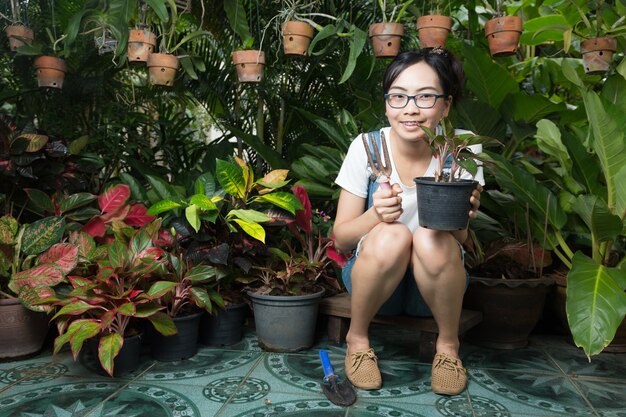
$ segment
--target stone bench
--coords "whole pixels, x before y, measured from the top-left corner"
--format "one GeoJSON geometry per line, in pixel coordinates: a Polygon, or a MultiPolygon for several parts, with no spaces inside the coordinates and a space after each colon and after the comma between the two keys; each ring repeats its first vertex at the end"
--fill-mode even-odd
{"type": "MultiPolygon", "coordinates": [[[[419,354],[419,361],[427,363],[432,362],[435,354],[435,347],[438,331],[438,327],[433,318],[415,317],[406,315],[388,316],[376,315],[372,323],[384,324],[400,328],[420,331],[419,354]]],[[[350,297],[349,293],[342,293],[321,300],[319,310],[321,314],[328,316],[328,336],[331,343],[341,344],[345,341],[345,337],[349,327],[351,314],[350,297]]],[[[482,321],[482,313],[477,311],[463,309],[460,320],[459,333],[461,335],[482,321]]]]}

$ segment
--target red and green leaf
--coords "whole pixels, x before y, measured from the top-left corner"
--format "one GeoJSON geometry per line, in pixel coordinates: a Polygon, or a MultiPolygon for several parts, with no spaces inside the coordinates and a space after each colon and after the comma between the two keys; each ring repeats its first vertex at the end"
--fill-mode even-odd
{"type": "Polygon", "coordinates": [[[98,355],[101,366],[110,376],[113,376],[114,368],[114,360],[118,355],[124,343],[123,337],[118,333],[112,333],[101,338],[98,347],[98,355]]]}
{"type": "Polygon", "coordinates": [[[17,294],[20,294],[21,288],[27,285],[33,287],[42,285],[51,287],[64,281],[65,277],[61,269],[57,268],[54,264],[42,264],[30,269],[18,273],[13,275],[8,285],[11,290],[17,294]]]}
{"type": "Polygon", "coordinates": [[[148,216],[146,207],[141,204],[134,204],[131,208],[124,220],[127,225],[137,227],[141,227],[147,224],[155,218],[155,216],[149,215],[148,216]]]}
{"type": "Polygon", "coordinates": [[[60,241],[63,235],[65,228],[65,218],[58,216],[51,216],[34,222],[27,227],[24,233],[22,241],[22,252],[28,255],[38,255],[60,241]]]}
{"type": "Polygon", "coordinates": [[[72,244],[66,243],[60,243],[54,245],[47,251],[40,256],[39,261],[40,264],[47,263],[52,263],[65,274],[69,273],[76,267],[78,260],[78,247],[72,244]]]}
{"type": "Polygon", "coordinates": [[[147,292],[148,295],[153,298],[161,298],[166,294],[170,292],[177,286],[177,282],[165,281],[159,281],[152,284],[152,285],[147,292]]]}
{"type": "Polygon", "coordinates": [[[177,334],[177,329],[175,324],[172,318],[166,314],[162,312],[158,312],[148,317],[148,318],[156,330],[160,333],[165,336],[169,336],[177,334]]]}
{"type": "Polygon", "coordinates": [[[106,226],[104,221],[98,216],[92,219],[85,225],[80,229],[86,233],[93,238],[98,237],[104,237],[106,230],[106,226]]]}
{"type": "Polygon", "coordinates": [[[118,211],[127,201],[130,197],[131,193],[129,186],[125,184],[119,184],[109,188],[102,193],[98,198],[98,203],[102,213],[109,213],[118,211]]]}
{"type": "Polygon", "coordinates": [[[4,216],[0,218],[0,244],[11,245],[15,243],[15,237],[17,234],[19,227],[17,220],[11,216],[4,216]]]}

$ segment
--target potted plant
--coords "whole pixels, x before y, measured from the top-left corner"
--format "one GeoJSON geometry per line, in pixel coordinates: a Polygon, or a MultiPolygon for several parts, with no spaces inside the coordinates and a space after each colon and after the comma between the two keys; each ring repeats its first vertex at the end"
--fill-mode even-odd
{"type": "Polygon", "coordinates": [[[326,218],[314,220],[308,195],[303,186],[293,186],[293,193],[298,197],[304,208],[296,212],[295,218],[281,217],[281,228],[286,232],[277,236],[279,244],[268,248],[269,254],[265,264],[255,266],[256,274],[248,279],[249,286],[248,295],[252,301],[258,341],[261,347],[270,351],[297,351],[308,348],[313,345],[319,302],[327,288],[337,292],[340,288],[331,265],[332,261],[327,252],[332,245],[330,234],[331,227],[326,218]],[[297,322],[289,319],[293,317],[298,317],[297,322]]]}
{"type": "Polygon", "coordinates": [[[56,306],[58,310],[52,319],[56,324],[59,335],[54,342],[54,354],[58,353],[65,344],[69,343],[75,360],[87,341],[94,350],[92,354],[97,357],[102,371],[111,376],[116,376],[133,370],[138,364],[141,342],[141,326],[139,320],[148,319],[159,332],[166,335],[176,334],[176,328],[171,318],[161,310],[165,308],[156,300],[146,293],[151,277],[160,269],[164,261],[164,251],[154,245],[160,226],[160,221],[156,220],[141,228],[126,241],[119,236],[112,242],[101,246],[93,251],[92,263],[68,278],[71,287],[69,292],[40,300],[39,304],[56,306]]]}
{"type": "Polygon", "coordinates": [[[248,25],[247,16],[243,2],[239,1],[224,2],[224,7],[228,20],[233,31],[239,38],[241,42],[232,53],[232,59],[235,66],[237,75],[239,82],[246,83],[258,83],[262,81],[265,62],[265,53],[260,49],[253,49],[254,43],[254,39],[251,34],[248,25]]]}
{"type": "Polygon", "coordinates": [[[600,95],[594,91],[595,86],[586,86],[570,62],[562,62],[563,75],[581,92],[586,116],[584,128],[573,126],[558,126],[547,118],[537,123],[537,146],[549,158],[538,170],[530,166],[517,166],[495,155],[491,156],[490,164],[495,161],[498,172],[496,179],[500,185],[513,193],[534,213],[545,213],[546,222],[533,229],[539,240],[548,242],[566,271],[566,315],[574,342],[590,357],[601,352],[613,339],[624,318],[626,311],[626,296],[623,283],[626,282],[623,214],[626,209],[626,203],[620,190],[626,175],[626,161],[620,115],[614,104],[603,97],[618,97],[625,93],[623,75],[616,73],[611,76],[619,79],[607,80],[600,95]],[[594,139],[587,149],[586,140],[591,134],[594,139]],[[556,186],[556,193],[550,190],[556,186]]]}
{"type": "Polygon", "coordinates": [[[382,22],[372,24],[369,28],[369,35],[375,56],[380,58],[395,57],[399,52],[402,38],[404,34],[404,25],[399,22],[408,6],[412,4],[414,0],[410,0],[399,4],[394,4],[393,8],[389,17],[387,17],[387,0],[377,0],[382,13],[382,22]],[[399,7],[400,9],[396,16],[396,12],[399,7]]]}
{"type": "Polygon", "coordinates": [[[185,256],[194,262],[211,265],[220,277],[215,288],[218,294],[224,299],[225,309],[213,311],[212,316],[207,313],[203,315],[200,331],[200,342],[210,345],[227,345],[235,343],[241,339],[241,329],[247,310],[242,295],[243,284],[236,279],[248,273],[261,256],[266,238],[266,232],[262,225],[273,220],[267,213],[279,208],[293,214],[301,205],[293,194],[281,190],[286,184],[287,170],[274,170],[256,181],[251,167],[239,158],[235,158],[235,162],[216,160],[216,174],[204,173],[185,187],[189,194],[183,194],[168,186],[160,179],[149,176],[149,181],[158,189],[172,191],[166,198],[153,204],[147,212],[153,215],[163,215],[163,223],[176,230],[174,238],[185,251],[185,256]]]}
{"type": "Polygon", "coordinates": [[[32,29],[24,25],[21,14],[20,4],[19,0],[11,0],[11,17],[10,22],[5,28],[5,32],[9,41],[9,46],[11,51],[14,52],[20,47],[31,43],[34,38],[34,33],[32,29]]]}
{"type": "Polygon", "coordinates": [[[146,64],[149,70],[149,77],[151,84],[155,85],[172,86],[174,81],[180,62],[186,73],[193,78],[197,78],[195,69],[199,69],[190,55],[186,54],[178,56],[174,55],[177,50],[190,41],[200,37],[209,35],[209,32],[202,30],[194,30],[185,34],[179,39],[178,25],[179,19],[183,16],[178,15],[176,4],[174,0],[165,0],[165,7],[168,13],[164,16],[159,16],[159,21],[158,52],[154,52],[149,54],[146,64]]]}
{"type": "Polygon", "coordinates": [[[522,31],[522,21],[521,17],[514,15],[509,16],[504,14],[502,10],[502,0],[496,0],[497,7],[495,17],[489,20],[485,24],[485,35],[488,41],[491,56],[498,57],[513,55],[517,52],[518,44],[522,31]]]}
{"type": "Polygon", "coordinates": [[[468,132],[463,133],[455,131],[449,118],[443,118],[440,124],[442,133],[434,132],[427,128],[423,128],[427,135],[426,140],[430,147],[431,152],[438,162],[434,177],[418,177],[414,179],[417,187],[417,195],[419,219],[420,226],[437,230],[461,230],[467,228],[469,220],[469,200],[472,192],[478,182],[472,179],[467,178],[467,174],[472,178],[478,172],[477,155],[482,149],[482,145],[497,140],[481,136],[475,135],[468,132]],[[443,200],[447,204],[440,204],[443,200]]]}
{"type": "Polygon", "coordinates": [[[0,217],[0,314],[3,318],[1,331],[4,336],[0,348],[0,358],[5,359],[29,355],[37,352],[41,349],[47,333],[50,307],[37,305],[36,300],[54,294],[53,287],[65,281],[68,273],[76,266],[78,259],[78,250],[73,244],[60,243],[65,231],[65,220],[58,216],[49,216],[29,224],[19,224],[17,219],[9,215],[0,217]]]}
{"type": "Polygon", "coordinates": [[[610,66],[613,56],[617,49],[617,40],[614,36],[625,31],[626,26],[620,23],[623,19],[619,19],[610,27],[606,27],[603,17],[604,0],[595,2],[596,6],[594,19],[589,19],[582,8],[577,8],[581,18],[576,24],[572,30],[573,33],[583,39],[580,45],[584,68],[587,74],[602,74],[607,72],[610,66]]]}
{"type": "Polygon", "coordinates": [[[421,48],[445,48],[448,35],[452,28],[452,19],[448,16],[442,15],[440,10],[439,1],[435,1],[435,7],[429,14],[418,17],[416,23],[416,27],[418,31],[419,42],[421,48]]]}
{"type": "Polygon", "coordinates": [[[157,333],[152,335],[152,356],[159,361],[175,361],[187,359],[196,354],[200,320],[204,309],[209,314],[216,314],[217,307],[224,308],[224,301],[220,295],[215,289],[219,277],[217,269],[208,265],[195,265],[178,250],[176,254],[171,252],[166,255],[163,275],[158,277],[148,290],[147,295],[157,300],[160,305],[165,307],[164,312],[173,319],[178,332],[174,335],[163,336],[157,333]]]}
{"type": "Polygon", "coordinates": [[[482,321],[467,332],[466,338],[474,344],[499,349],[517,349],[527,346],[529,336],[536,326],[542,316],[547,297],[554,284],[553,274],[554,268],[551,250],[548,243],[537,241],[540,235],[534,238],[532,228],[528,223],[532,221],[541,222],[539,218],[530,220],[532,215],[529,209],[519,202],[514,195],[494,189],[484,191],[481,200],[481,211],[470,227],[469,239],[464,243],[465,253],[465,264],[469,274],[469,283],[463,302],[464,308],[482,312],[482,321]]]}
{"type": "Polygon", "coordinates": [[[283,50],[286,56],[306,56],[308,52],[309,46],[315,34],[315,28],[306,20],[308,20],[314,7],[319,6],[319,1],[297,0],[287,0],[284,4],[285,7],[280,11],[276,17],[282,21],[281,30],[283,45],[283,50]]]}

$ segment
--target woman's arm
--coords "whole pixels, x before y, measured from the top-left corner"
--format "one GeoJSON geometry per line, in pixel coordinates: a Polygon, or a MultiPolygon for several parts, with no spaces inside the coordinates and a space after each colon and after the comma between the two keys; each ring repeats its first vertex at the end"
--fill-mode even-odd
{"type": "Polygon", "coordinates": [[[399,185],[395,184],[390,190],[378,190],[373,195],[373,206],[366,210],[366,199],[357,196],[343,189],[342,190],[339,198],[337,211],[333,231],[335,242],[335,247],[342,252],[348,252],[356,247],[360,239],[380,222],[392,222],[398,219],[402,212],[400,193],[401,189],[399,185]]]}

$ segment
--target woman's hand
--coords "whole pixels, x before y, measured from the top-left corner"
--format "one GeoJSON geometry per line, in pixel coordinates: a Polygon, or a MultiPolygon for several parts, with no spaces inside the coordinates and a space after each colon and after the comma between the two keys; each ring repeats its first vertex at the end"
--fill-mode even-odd
{"type": "Polygon", "coordinates": [[[402,201],[402,197],[398,195],[403,192],[399,184],[393,184],[392,188],[388,190],[379,189],[372,195],[373,199],[373,209],[376,215],[381,222],[392,222],[397,221],[403,212],[401,203],[402,201]]]}
{"type": "Polygon", "coordinates": [[[478,184],[476,188],[473,191],[470,198],[470,203],[472,207],[469,212],[469,216],[471,219],[475,219],[478,215],[478,210],[480,206],[480,195],[483,190],[483,189],[482,185],[478,184]]]}

